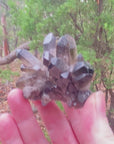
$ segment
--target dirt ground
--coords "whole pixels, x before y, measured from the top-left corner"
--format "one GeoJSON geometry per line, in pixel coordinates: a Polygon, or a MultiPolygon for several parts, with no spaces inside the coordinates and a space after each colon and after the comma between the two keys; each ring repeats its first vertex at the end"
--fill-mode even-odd
{"type": "MultiPolygon", "coordinates": [[[[7,102],[7,96],[10,91],[15,88],[16,88],[15,82],[18,78],[18,76],[12,76],[11,81],[4,80],[3,78],[0,78],[0,113],[9,112],[9,108],[7,102]]],[[[9,69],[13,71],[14,72],[20,72],[19,65],[19,63],[16,59],[15,61],[8,65],[9,69]]],[[[5,70],[7,69],[7,67],[5,64],[4,66],[0,66],[0,69],[5,70]]]]}
{"type": "MultiPolygon", "coordinates": [[[[15,84],[19,76],[20,75],[16,76],[13,76],[11,79],[11,81],[7,81],[7,79],[4,83],[3,80],[4,79],[0,78],[0,114],[3,113],[8,112],[9,114],[10,110],[9,107],[7,103],[7,98],[8,94],[12,89],[16,88],[16,85],[15,84]]],[[[17,60],[16,60],[7,66],[0,66],[0,69],[4,70],[8,68],[7,67],[14,72],[18,72],[19,74],[21,73],[20,68],[20,62],[17,60]]],[[[45,127],[42,121],[41,120],[40,116],[39,116],[38,112],[36,113],[35,114],[35,115],[37,119],[41,126],[41,129],[44,131],[46,131],[45,127]]],[[[110,124],[114,132],[114,121],[111,121],[110,124]]],[[[33,107],[33,111],[36,112],[34,106],[31,107],[33,107]]],[[[46,134],[47,136],[47,131],[46,134]]],[[[110,106],[110,103],[109,104],[110,106]]]]}

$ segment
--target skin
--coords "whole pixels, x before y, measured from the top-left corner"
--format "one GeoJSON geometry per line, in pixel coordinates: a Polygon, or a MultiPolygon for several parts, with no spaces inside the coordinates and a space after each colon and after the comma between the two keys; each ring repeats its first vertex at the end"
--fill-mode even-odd
{"type": "MultiPolygon", "coordinates": [[[[106,110],[105,105],[105,98],[103,93],[101,92],[96,92],[91,95],[88,99],[83,107],[79,109],[71,108],[70,108],[65,104],[63,104],[65,109],[66,114],[59,110],[57,106],[54,102],[50,102],[47,106],[43,107],[39,101],[34,102],[41,116],[41,117],[45,124],[53,144],[113,144],[114,142],[114,137],[113,133],[110,128],[107,120],[105,110],[106,110]]],[[[8,96],[8,102],[11,112],[10,114],[1,114],[0,117],[0,139],[2,143],[3,144],[48,144],[48,142],[45,138],[41,130],[39,125],[36,120],[31,108],[29,101],[23,98],[22,91],[18,89],[14,89],[16,90],[11,91],[8,96]]]]}

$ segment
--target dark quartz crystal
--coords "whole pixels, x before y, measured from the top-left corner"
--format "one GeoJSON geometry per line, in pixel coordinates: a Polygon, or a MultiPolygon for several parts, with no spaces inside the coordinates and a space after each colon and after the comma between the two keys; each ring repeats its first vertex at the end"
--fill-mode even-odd
{"type": "Polygon", "coordinates": [[[75,40],[70,35],[66,34],[67,35],[62,36],[58,41],[57,45],[56,56],[62,59],[63,59],[63,62],[64,60],[66,64],[70,65],[76,61],[77,50],[75,40]]]}
{"type": "Polygon", "coordinates": [[[50,63],[51,58],[55,56],[56,56],[56,37],[52,34],[54,33],[49,33],[45,38],[43,42],[43,46],[44,50],[43,55],[43,64],[48,67],[50,63]]]}
{"type": "Polygon", "coordinates": [[[16,84],[19,88],[23,89],[23,94],[25,98],[30,99],[37,100],[41,100],[42,105],[44,106],[53,100],[59,100],[65,102],[66,102],[69,107],[79,107],[83,106],[83,105],[91,93],[89,89],[91,80],[92,80],[93,75],[94,71],[90,64],[84,60],[83,56],[81,54],[77,55],[77,52],[75,40],[69,35],[68,34],[61,37],[60,37],[57,41],[55,36],[51,33],[49,33],[45,38],[43,44],[44,51],[43,54],[43,61],[39,60],[26,50],[17,50],[17,57],[25,64],[21,65],[21,70],[25,72],[25,74],[21,77],[19,79],[16,84]]]}

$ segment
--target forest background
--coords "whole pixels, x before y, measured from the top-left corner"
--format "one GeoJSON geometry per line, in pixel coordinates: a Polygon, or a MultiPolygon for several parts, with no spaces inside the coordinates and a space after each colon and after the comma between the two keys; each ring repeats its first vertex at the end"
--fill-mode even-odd
{"type": "Polygon", "coordinates": [[[111,124],[112,124],[114,128],[114,72],[113,74],[114,68],[114,0],[14,0],[0,0],[0,17],[1,21],[0,28],[0,65],[4,65],[7,67],[4,69],[0,66],[0,76],[4,84],[4,80],[10,83],[11,79],[11,76],[20,74],[17,72],[12,72],[11,68],[8,67],[8,64],[14,60],[14,59],[9,60],[7,57],[13,53],[17,47],[28,48],[33,52],[33,50],[37,56],[37,51],[42,55],[43,47],[43,39],[48,33],[53,32],[55,36],[59,37],[65,34],[69,34],[73,36],[75,40],[77,45],[78,53],[82,54],[85,60],[89,61],[93,66],[95,70],[95,73],[91,88],[92,91],[103,90],[106,96],[107,110],[107,115],[111,124]]]}

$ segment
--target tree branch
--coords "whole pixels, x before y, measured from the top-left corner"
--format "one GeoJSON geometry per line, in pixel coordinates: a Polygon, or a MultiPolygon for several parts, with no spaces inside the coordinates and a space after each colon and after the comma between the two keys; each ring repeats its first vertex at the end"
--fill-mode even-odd
{"type": "Polygon", "coordinates": [[[81,32],[79,33],[83,33],[83,31],[77,23],[76,20],[75,16],[74,18],[73,16],[70,12],[69,15],[71,18],[75,26],[75,28],[76,28],[81,32]]]}
{"type": "Polygon", "coordinates": [[[0,58],[0,65],[3,65],[8,64],[15,60],[17,58],[16,54],[16,50],[19,49],[25,49],[29,50],[29,46],[30,42],[27,42],[23,44],[18,47],[8,55],[2,58],[0,58]]]}
{"type": "Polygon", "coordinates": [[[83,20],[82,19],[80,9],[79,11],[80,20],[82,31],[84,32],[83,24],[83,20]]]}
{"type": "Polygon", "coordinates": [[[2,1],[0,1],[0,5],[7,10],[9,9],[8,5],[4,2],[2,1]]]}

